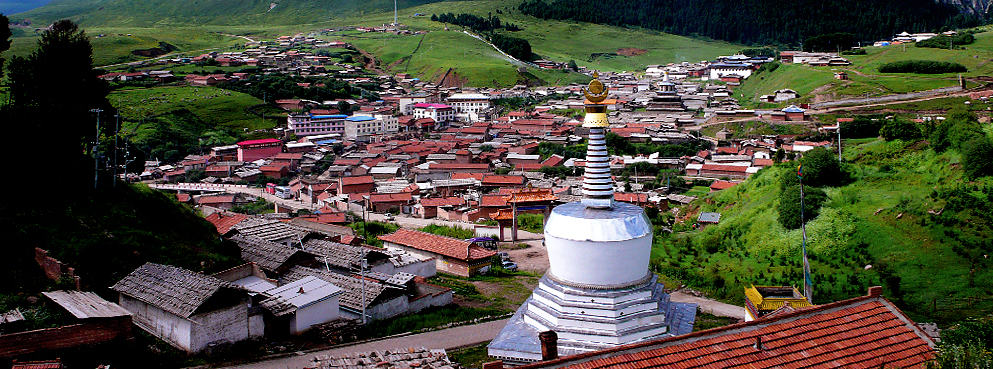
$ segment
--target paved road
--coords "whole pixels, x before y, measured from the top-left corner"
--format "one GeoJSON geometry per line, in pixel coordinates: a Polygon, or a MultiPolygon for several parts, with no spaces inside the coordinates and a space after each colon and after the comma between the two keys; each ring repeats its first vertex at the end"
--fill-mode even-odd
{"type": "Polygon", "coordinates": [[[349,346],[307,353],[303,355],[286,357],[247,364],[230,366],[228,368],[262,369],[275,368],[305,368],[312,364],[311,360],[316,355],[337,355],[349,353],[388,349],[419,347],[424,347],[428,349],[451,349],[478,344],[492,340],[506,324],[508,319],[494,321],[457,327],[424,333],[376,341],[349,346]]]}
{"type": "Polygon", "coordinates": [[[670,300],[677,302],[696,303],[702,311],[713,315],[743,319],[745,314],[745,309],[741,306],[732,305],[710,299],[693,296],[679,291],[670,293],[670,300]]]}

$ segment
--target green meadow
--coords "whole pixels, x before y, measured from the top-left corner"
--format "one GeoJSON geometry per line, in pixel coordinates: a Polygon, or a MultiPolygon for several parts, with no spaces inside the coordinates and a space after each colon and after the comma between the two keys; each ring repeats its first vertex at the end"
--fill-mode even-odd
{"type": "MultiPolygon", "coordinates": [[[[884,285],[885,295],[914,317],[915,321],[955,322],[965,316],[980,316],[993,313],[993,294],[988,288],[993,282],[993,265],[988,257],[977,250],[989,247],[973,243],[991,230],[987,215],[977,214],[966,204],[988,202],[993,179],[989,177],[973,182],[966,182],[959,167],[960,155],[952,150],[938,155],[924,143],[864,139],[845,141],[844,157],[854,181],[844,186],[824,189],[828,196],[818,217],[806,223],[807,247],[811,262],[814,285],[814,302],[820,304],[866,294],[867,286],[884,285]]],[[[777,222],[780,177],[795,175],[795,163],[785,163],[764,169],[737,186],[707,196],[679,214],[691,220],[702,211],[722,213],[720,224],[701,230],[678,229],[675,235],[658,234],[653,249],[652,266],[669,280],[703,290],[730,303],[741,304],[746,285],[793,285],[802,288],[801,230],[786,230],[777,222]]]]}
{"type": "Polygon", "coordinates": [[[117,108],[126,120],[139,121],[145,117],[168,113],[176,110],[185,109],[195,113],[204,123],[214,127],[220,127],[240,131],[275,128],[276,122],[270,119],[265,120],[247,112],[249,108],[261,104],[261,100],[243,93],[206,86],[166,86],[164,87],[122,89],[113,91],[109,97],[110,102],[117,108]]]}

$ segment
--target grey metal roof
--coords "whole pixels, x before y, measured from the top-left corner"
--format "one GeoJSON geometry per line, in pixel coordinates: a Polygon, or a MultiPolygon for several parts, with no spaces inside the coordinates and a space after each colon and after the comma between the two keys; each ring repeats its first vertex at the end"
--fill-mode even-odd
{"type": "Polygon", "coordinates": [[[127,315],[131,315],[131,313],[114,303],[104,299],[92,292],[76,291],[54,291],[52,292],[42,292],[43,295],[62,307],[75,317],[80,319],[102,317],[114,317],[127,315]]]}
{"type": "MultiPolygon", "coordinates": [[[[361,279],[356,277],[339,274],[322,269],[317,269],[300,266],[294,266],[285,273],[282,278],[284,282],[291,282],[312,276],[331,283],[342,289],[342,293],[339,297],[339,302],[340,306],[357,311],[362,310],[363,292],[363,283],[361,279]]],[[[385,289],[384,286],[376,282],[367,280],[365,284],[365,302],[366,306],[372,305],[385,289]]]]}
{"type": "Polygon", "coordinates": [[[272,297],[262,301],[261,306],[267,309],[276,316],[280,316],[295,312],[299,309],[339,294],[343,291],[331,283],[312,276],[308,276],[282,286],[266,291],[266,293],[272,297]]]}
{"type": "Polygon", "coordinates": [[[698,220],[700,222],[714,223],[718,223],[721,217],[721,213],[709,212],[704,212],[699,215],[698,220]]]}
{"type": "Polygon", "coordinates": [[[110,289],[157,307],[181,317],[189,318],[201,304],[222,288],[235,288],[234,286],[220,279],[173,266],[151,263],[146,263],[115,284],[110,289]]]}

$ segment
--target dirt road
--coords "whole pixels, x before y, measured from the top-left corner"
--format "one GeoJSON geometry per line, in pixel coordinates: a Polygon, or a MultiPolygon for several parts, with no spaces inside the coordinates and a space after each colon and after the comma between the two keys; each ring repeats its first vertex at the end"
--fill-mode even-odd
{"type": "Polygon", "coordinates": [[[492,340],[506,324],[509,319],[503,319],[479,324],[456,327],[435,331],[375,341],[337,348],[306,353],[298,355],[267,360],[252,363],[228,366],[226,368],[262,369],[275,368],[305,368],[312,364],[312,358],[317,355],[336,355],[377,350],[418,347],[424,347],[428,349],[444,349],[448,350],[461,347],[475,345],[492,340]]]}

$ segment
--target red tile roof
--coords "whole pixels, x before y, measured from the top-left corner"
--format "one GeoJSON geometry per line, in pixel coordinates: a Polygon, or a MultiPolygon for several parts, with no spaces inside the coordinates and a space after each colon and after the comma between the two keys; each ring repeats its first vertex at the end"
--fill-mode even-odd
{"type": "Polygon", "coordinates": [[[486,173],[452,173],[451,177],[450,178],[454,180],[457,179],[474,179],[479,180],[481,181],[483,177],[487,175],[486,173]]]}
{"type": "Polygon", "coordinates": [[[748,167],[744,166],[727,165],[709,164],[703,164],[701,170],[723,171],[732,172],[739,172],[743,173],[746,172],[748,167]]]}
{"type": "Polygon", "coordinates": [[[616,368],[726,368],[730,367],[777,368],[823,367],[871,368],[891,367],[898,368],[919,367],[934,357],[934,342],[895,306],[878,294],[880,287],[872,287],[870,295],[785,313],[775,316],[663,339],[581,354],[519,367],[520,369],[553,368],[597,369],[616,368]],[[763,349],[759,350],[754,346],[760,337],[763,349]]]}
{"type": "Polygon", "coordinates": [[[480,207],[502,207],[509,206],[508,201],[510,195],[482,195],[480,202],[480,207]]]}
{"type": "Polygon", "coordinates": [[[517,186],[522,185],[526,182],[526,178],[522,175],[484,175],[481,181],[482,185],[494,186],[515,185],[517,186]]]}
{"type": "Polygon", "coordinates": [[[235,225],[243,221],[249,217],[247,215],[228,212],[216,212],[207,216],[206,220],[215,226],[219,234],[225,234],[235,225]]]}
{"type": "Polygon", "coordinates": [[[542,166],[552,166],[552,167],[561,165],[565,160],[566,159],[562,156],[556,154],[551,156],[541,163],[542,166]]]}
{"type": "Polygon", "coordinates": [[[614,200],[618,201],[630,203],[643,203],[648,202],[648,193],[632,193],[614,192],[614,200]]]}
{"type": "Polygon", "coordinates": [[[458,197],[449,197],[445,198],[423,198],[420,200],[420,204],[425,207],[450,206],[459,206],[465,204],[465,199],[458,197]]]}
{"type": "Polygon", "coordinates": [[[389,242],[454,258],[469,261],[489,258],[495,255],[495,251],[489,250],[468,242],[461,240],[403,228],[400,228],[394,233],[377,237],[382,241],[389,242]]]}
{"type": "Polygon", "coordinates": [[[357,185],[366,184],[370,184],[374,183],[374,178],[370,175],[365,175],[363,176],[357,176],[341,177],[340,182],[342,186],[357,185]]]}
{"type": "Polygon", "coordinates": [[[235,195],[220,195],[218,196],[208,196],[200,197],[197,201],[197,203],[202,204],[219,204],[234,203],[235,195]]]}
{"type": "Polygon", "coordinates": [[[412,194],[409,192],[402,192],[398,193],[374,193],[369,195],[369,201],[372,203],[405,202],[408,202],[412,200],[412,194]]]}
{"type": "Polygon", "coordinates": [[[774,161],[771,159],[754,159],[753,161],[753,165],[756,166],[769,166],[774,165],[774,161]]]}
{"type": "Polygon", "coordinates": [[[489,171],[489,164],[483,163],[465,163],[467,164],[459,163],[431,163],[428,169],[441,170],[464,170],[485,171],[489,171]]]}
{"type": "Polygon", "coordinates": [[[739,150],[738,148],[732,147],[718,147],[716,151],[719,154],[738,154],[739,150]]]}
{"type": "Polygon", "coordinates": [[[738,183],[728,181],[716,180],[718,181],[714,181],[710,186],[710,189],[715,190],[721,190],[725,189],[730,188],[736,185],[738,183]]]}

